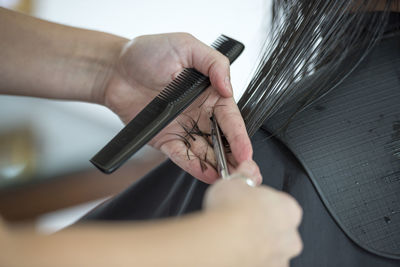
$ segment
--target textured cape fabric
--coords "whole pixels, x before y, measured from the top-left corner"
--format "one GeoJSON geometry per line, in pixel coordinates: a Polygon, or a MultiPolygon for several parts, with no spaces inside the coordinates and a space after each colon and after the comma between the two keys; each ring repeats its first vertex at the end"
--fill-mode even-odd
{"type": "MultiPolygon", "coordinates": [[[[365,249],[384,256],[400,259],[400,35],[382,38],[380,43],[348,78],[340,86],[317,101],[296,116],[284,132],[279,130],[299,104],[292,102],[282,108],[283,112],[277,115],[264,126],[278,133],[279,137],[291,150],[303,165],[329,211],[347,235],[365,249]]],[[[298,87],[302,90],[306,90],[309,83],[305,82],[298,87]]]]}
{"type": "MultiPolygon", "coordinates": [[[[348,267],[394,267],[400,265],[400,261],[384,258],[373,254],[361,248],[348,238],[332,218],[324,206],[306,173],[293,155],[276,138],[269,138],[270,134],[260,128],[252,140],[255,151],[254,155],[264,177],[264,184],[289,193],[297,199],[303,209],[303,220],[299,229],[304,245],[303,253],[291,262],[291,267],[335,267],[339,266],[348,267]]],[[[191,212],[201,209],[201,204],[207,185],[196,180],[173,163],[168,160],[117,196],[105,202],[86,215],[81,221],[96,220],[120,221],[125,220],[143,220],[157,218],[163,218],[191,212]],[[188,200],[184,199],[189,195],[193,196],[188,200]],[[184,206],[185,201],[188,205],[184,206]]]]}
{"type": "MultiPolygon", "coordinates": [[[[317,121],[322,115],[329,119],[330,103],[344,97],[351,97],[354,88],[377,88],[376,93],[370,98],[370,103],[356,103],[342,106],[340,112],[332,116],[357,113],[356,105],[364,107],[379,105],[379,98],[390,98],[397,99],[400,95],[385,95],[383,90],[392,90],[394,85],[399,93],[400,76],[399,57],[400,38],[395,36],[380,43],[345,82],[296,118],[285,133],[272,138],[269,131],[279,129],[277,121],[282,121],[285,117],[284,112],[265,124],[252,139],[254,150],[254,158],[259,165],[264,178],[263,183],[288,193],[297,199],[304,211],[303,220],[299,228],[304,244],[303,253],[291,262],[291,267],[326,266],[358,266],[362,267],[375,266],[400,266],[400,260],[386,258],[399,252],[400,213],[396,209],[400,203],[398,161],[391,161],[385,165],[375,165],[369,156],[375,154],[374,148],[356,142],[360,138],[374,141],[373,135],[381,135],[394,141],[383,146],[384,152],[376,151],[376,155],[383,155],[388,148],[395,155],[397,135],[396,120],[399,108],[393,107],[393,101],[389,101],[388,112],[379,114],[383,116],[371,120],[364,109],[356,117],[360,120],[349,122],[342,118],[339,125],[345,134],[341,136],[337,129],[317,130],[324,125],[317,121]],[[341,148],[346,151],[345,157],[359,163],[347,165],[341,161],[341,148]],[[388,174],[383,176],[381,172],[376,172],[377,179],[370,175],[380,168],[388,168],[388,174]],[[339,138],[330,139],[324,143],[323,137],[328,133],[339,138]],[[357,177],[343,175],[348,171],[357,177]],[[359,147],[368,149],[360,154],[359,147]],[[333,146],[330,140],[336,140],[337,144],[333,146]],[[334,172],[336,167],[342,167],[338,172],[334,172]],[[335,174],[343,176],[335,180],[335,174]],[[358,133],[356,129],[361,129],[363,134],[358,133]],[[328,183],[335,186],[324,187],[328,183]],[[370,222],[375,217],[380,220],[370,222]],[[333,164],[327,167],[324,163],[333,164]],[[375,238],[380,235],[383,239],[375,238]]],[[[122,193],[100,205],[80,220],[143,220],[173,216],[178,216],[201,209],[201,204],[207,185],[199,182],[168,160],[122,193]]]]}

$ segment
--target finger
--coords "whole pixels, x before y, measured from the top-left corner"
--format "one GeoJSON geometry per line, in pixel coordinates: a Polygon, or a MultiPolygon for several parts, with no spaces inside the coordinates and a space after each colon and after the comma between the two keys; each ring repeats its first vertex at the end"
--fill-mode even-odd
{"type": "Polygon", "coordinates": [[[214,108],[214,113],[220,126],[223,133],[229,143],[232,154],[236,161],[239,164],[247,160],[251,160],[253,151],[249,136],[248,136],[244,122],[239,110],[233,98],[220,98],[216,104],[214,108]]]}
{"type": "Polygon", "coordinates": [[[296,257],[296,256],[300,255],[303,249],[303,245],[304,246],[300,235],[297,229],[293,236],[293,240],[292,242],[293,248],[293,252],[292,257],[296,257]]]}
{"type": "Polygon", "coordinates": [[[216,50],[200,41],[194,37],[190,35],[185,35],[186,43],[186,47],[190,49],[183,49],[185,54],[181,54],[181,57],[185,58],[184,62],[183,67],[190,68],[194,68],[203,74],[209,77],[212,85],[216,88],[220,95],[224,97],[233,97],[233,92],[232,87],[230,79],[230,64],[228,58],[216,50]]]}
{"type": "Polygon", "coordinates": [[[280,238],[277,244],[281,249],[282,258],[290,259],[295,257],[299,255],[301,252],[303,248],[303,244],[299,233],[296,228],[291,230],[286,230],[285,235],[280,238]]]}
{"type": "Polygon", "coordinates": [[[282,192],[282,203],[284,203],[287,218],[285,218],[287,222],[289,222],[297,228],[300,224],[302,220],[302,214],[303,212],[301,207],[297,201],[294,197],[288,194],[282,192]]]}
{"type": "Polygon", "coordinates": [[[262,181],[262,177],[258,174],[260,173],[259,168],[255,161],[251,160],[249,160],[241,163],[233,173],[233,174],[238,173],[242,174],[254,181],[257,185],[260,185],[262,181]]]}
{"type": "Polygon", "coordinates": [[[285,260],[285,261],[282,262],[284,263],[280,263],[276,266],[279,267],[289,267],[289,261],[285,260]]]}
{"type": "Polygon", "coordinates": [[[231,204],[237,202],[237,196],[245,196],[250,194],[254,194],[255,189],[246,182],[246,177],[232,177],[233,176],[237,176],[241,174],[231,175],[231,179],[218,179],[212,186],[207,189],[204,199],[204,207],[207,209],[212,208],[216,208],[231,204]]]}
{"type": "MultiPolygon", "coordinates": [[[[239,165],[236,160],[231,151],[227,149],[225,149],[226,155],[226,159],[228,163],[228,164],[235,168],[239,165]]],[[[233,172],[233,169],[232,170],[233,172]]]]}

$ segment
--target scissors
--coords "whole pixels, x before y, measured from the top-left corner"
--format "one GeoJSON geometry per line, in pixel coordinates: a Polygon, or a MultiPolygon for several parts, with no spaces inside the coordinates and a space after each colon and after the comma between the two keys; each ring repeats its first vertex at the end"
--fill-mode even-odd
{"type": "Polygon", "coordinates": [[[229,175],[227,161],[226,162],[225,147],[222,138],[221,131],[215,116],[214,114],[210,117],[211,123],[211,134],[213,147],[217,162],[217,170],[220,176],[224,179],[228,178],[229,175]]]}

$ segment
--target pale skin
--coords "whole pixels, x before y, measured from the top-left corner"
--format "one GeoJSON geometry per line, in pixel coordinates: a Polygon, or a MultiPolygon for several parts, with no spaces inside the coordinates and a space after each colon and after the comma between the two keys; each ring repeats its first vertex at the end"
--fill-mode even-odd
{"type": "Polygon", "coordinates": [[[167,154],[178,165],[199,179],[212,184],[219,178],[214,168],[215,160],[205,139],[198,138],[191,145],[188,158],[185,144],[173,134],[183,132],[179,123],[187,123],[190,118],[199,118],[200,129],[208,132],[210,111],[214,111],[231,147],[230,168],[238,179],[218,182],[208,190],[203,211],[192,215],[174,219],[142,223],[98,224],[75,226],[50,236],[39,235],[31,230],[0,223],[0,266],[9,266],[193,266],[287,266],[290,259],[301,251],[301,242],[297,230],[301,217],[301,209],[291,197],[264,186],[249,187],[242,178],[249,177],[257,184],[261,184],[261,175],[258,167],[252,159],[252,147],[239,111],[232,96],[228,61],[225,57],[188,34],[183,33],[143,36],[130,40],[109,34],[64,26],[37,19],[0,8],[0,86],[0,94],[20,95],[91,102],[106,106],[119,115],[125,123],[132,118],[185,67],[192,67],[210,77],[212,85],[203,96],[208,96],[201,108],[197,107],[206,99],[202,97],[151,141],[151,145],[167,154]],[[202,169],[196,156],[203,158],[207,152],[207,170],[202,169]]]}
{"type": "MultiPolygon", "coordinates": [[[[213,87],[211,87],[179,117],[154,138],[150,144],[167,155],[179,166],[204,182],[213,183],[218,177],[214,168],[215,160],[211,149],[204,138],[198,138],[192,143],[188,159],[185,144],[175,134],[185,134],[178,122],[189,125],[191,118],[199,121],[200,129],[209,133],[209,117],[213,110],[231,146],[232,154],[230,160],[232,169],[237,163],[252,159],[252,147],[241,116],[232,95],[232,87],[230,81],[229,62],[223,55],[186,33],[178,33],[163,35],[140,36],[132,40],[104,33],[74,28],[56,24],[1,9],[0,30],[2,37],[0,48],[0,59],[2,63],[0,71],[0,94],[24,95],[60,99],[66,99],[90,102],[104,105],[113,110],[126,124],[170,82],[183,68],[192,67],[209,76],[213,87]],[[206,158],[207,169],[203,171],[197,157],[206,158]],[[203,106],[197,108],[206,98],[203,106]]],[[[259,172],[257,176],[261,179],[259,172]]]]}
{"type": "Polygon", "coordinates": [[[246,184],[244,177],[251,177],[248,172],[257,167],[251,162],[243,162],[238,168],[231,180],[220,180],[207,191],[203,211],[176,219],[169,219],[143,223],[104,223],[90,224],[72,227],[58,233],[48,236],[39,235],[29,230],[16,228],[12,229],[0,228],[0,265],[11,267],[48,267],[91,266],[95,267],[118,266],[211,266],[225,267],[245,266],[260,267],[269,266],[280,267],[289,266],[289,260],[300,253],[302,245],[297,229],[301,219],[301,209],[294,199],[286,194],[265,186],[251,187],[246,184]]]}

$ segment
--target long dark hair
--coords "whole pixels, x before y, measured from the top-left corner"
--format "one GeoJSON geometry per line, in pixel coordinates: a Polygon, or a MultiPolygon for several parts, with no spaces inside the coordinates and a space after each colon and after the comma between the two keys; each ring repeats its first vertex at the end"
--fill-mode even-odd
{"type": "Polygon", "coordinates": [[[390,9],[398,6],[398,1],[388,0],[384,1],[374,0],[273,0],[273,15],[269,40],[265,43],[260,61],[253,77],[238,104],[244,118],[249,135],[253,135],[263,122],[272,116],[290,99],[295,95],[297,83],[306,77],[310,79],[307,83],[307,88],[301,96],[296,96],[296,101],[299,105],[295,113],[299,112],[311,103],[337,86],[358,64],[368,53],[380,38],[386,25],[390,9]],[[347,64],[342,64],[345,59],[347,64]]]}

